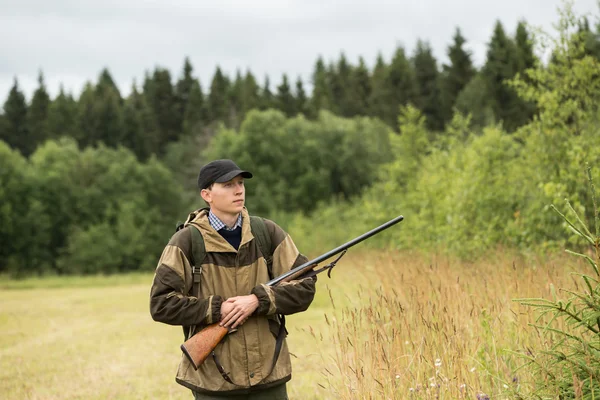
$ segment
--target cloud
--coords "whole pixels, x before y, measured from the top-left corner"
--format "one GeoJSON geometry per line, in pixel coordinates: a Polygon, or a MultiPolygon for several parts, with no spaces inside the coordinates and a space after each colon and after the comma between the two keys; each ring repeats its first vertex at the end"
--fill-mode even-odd
{"type": "MultiPolygon", "coordinates": [[[[16,75],[29,98],[37,85],[37,74],[42,69],[51,95],[56,95],[60,82],[77,96],[86,80],[95,81],[102,68],[107,67],[123,92],[128,93],[134,79],[141,83],[145,72],[159,66],[169,69],[174,80],[180,75],[184,58],[189,56],[203,87],[207,89],[217,64],[232,77],[238,67],[242,72],[249,68],[262,84],[268,73],[273,89],[285,72],[292,79],[299,76],[308,81],[317,57],[321,55],[328,61],[336,60],[343,51],[351,63],[356,63],[359,56],[363,56],[368,66],[372,66],[379,51],[388,61],[398,45],[404,45],[409,55],[419,38],[429,41],[439,62],[446,62],[446,51],[456,27],[460,27],[477,64],[483,63],[487,44],[496,20],[501,20],[509,33],[513,33],[519,19],[550,29],[558,17],[556,10],[561,3],[557,0],[505,0],[501,2],[474,0],[423,0],[419,2],[374,0],[368,1],[276,1],[258,0],[253,2],[228,0],[211,2],[186,0],[159,1],[129,0],[125,2],[110,0],[56,0],[52,2],[33,0],[0,2],[0,96],[6,97],[16,75]]],[[[596,0],[580,0],[575,3],[576,11],[597,11],[596,0]]]]}

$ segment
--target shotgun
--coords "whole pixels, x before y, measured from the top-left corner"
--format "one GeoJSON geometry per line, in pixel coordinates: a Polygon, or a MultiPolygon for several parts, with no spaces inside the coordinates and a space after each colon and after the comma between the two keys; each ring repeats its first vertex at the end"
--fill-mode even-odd
{"type": "MultiPolygon", "coordinates": [[[[282,282],[288,282],[295,279],[310,277],[318,274],[322,272],[327,271],[329,278],[333,268],[349,248],[390,227],[402,221],[405,218],[401,215],[393,219],[318,257],[303,264],[273,279],[266,283],[267,286],[276,286],[282,282]],[[315,270],[318,264],[338,254],[342,254],[332,262],[320,268],[315,270]]],[[[219,326],[219,323],[214,323],[201,330],[192,336],[180,346],[181,350],[191,363],[195,370],[201,365],[225,336],[229,333],[229,329],[224,327],[219,326]]]]}

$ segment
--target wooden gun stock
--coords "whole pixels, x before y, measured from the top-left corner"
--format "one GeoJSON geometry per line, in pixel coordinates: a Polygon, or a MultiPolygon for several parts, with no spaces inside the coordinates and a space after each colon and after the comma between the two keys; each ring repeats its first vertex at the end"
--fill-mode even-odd
{"type": "Polygon", "coordinates": [[[215,323],[206,327],[191,337],[180,346],[182,351],[191,363],[195,370],[203,363],[217,345],[225,336],[228,332],[227,328],[221,326],[217,323],[215,323]]]}

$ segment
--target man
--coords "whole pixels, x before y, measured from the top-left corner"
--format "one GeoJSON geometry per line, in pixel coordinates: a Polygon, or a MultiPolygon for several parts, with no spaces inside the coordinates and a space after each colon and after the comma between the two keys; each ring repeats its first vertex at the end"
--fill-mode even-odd
{"type": "Polygon", "coordinates": [[[290,236],[272,221],[264,219],[262,237],[255,231],[245,205],[245,191],[244,180],[252,178],[252,173],[240,169],[232,160],[217,160],[207,164],[200,170],[198,181],[201,197],[210,206],[191,213],[181,229],[174,234],[164,250],[159,260],[150,294],[150,311],[154,320],[168,324],[183,326],[186,339],[206,326],[217,322],[231,331],[214,350],[214,357],[210,357],[195,370],[186,357],[182,356],[175,381],[192,390],[196,399],[232,398],[237,399],[287,399],[286,383],[291,379],[291,362],[285,338],[285,330],[281,328],[279,315],[288,315],[306,310],[314,298],[316,277],[297,280],[274,287],[263,285],[268,281],[308,261],[297,249],[290,236]],[[199,239],[204,245],[203,260],[194,260],[194,254],[198,255],[199,239]],[[268,233],[270,248],[260,247],[268,233]],[[267,260],[273,259],[270,269],[267,260]]]}

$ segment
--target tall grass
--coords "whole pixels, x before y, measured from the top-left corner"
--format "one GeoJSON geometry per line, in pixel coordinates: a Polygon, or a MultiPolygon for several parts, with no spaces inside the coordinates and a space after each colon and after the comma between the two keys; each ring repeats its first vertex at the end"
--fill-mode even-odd
{"type": "Polygon", "coordinates": [[[565,260],[516,258],[500,251],[487,261],[465,264],[451,259],[404,253],[387,253],[366,257],[355,262],[362,265],[363,283],[348,307],[336,308],[325,316],[333,335],[328,339],[313,333],[313,338],[319,342],[333,341],[334,351],[323,356],[323,378],[333,399],[379,399],[420,398],[432,399],[491,398],[513,398],[535,386],[533,375],[525,371],[514,373],[525,362],[512,351],[525,353],[543,338],[538,331],[527,329],[536,317],[526,307],[513,302],[514,297],[550,295],[552,286],[572,287],[574,283],[567,272],[571,269],[581,270],[581,264],[565,260]]]}

